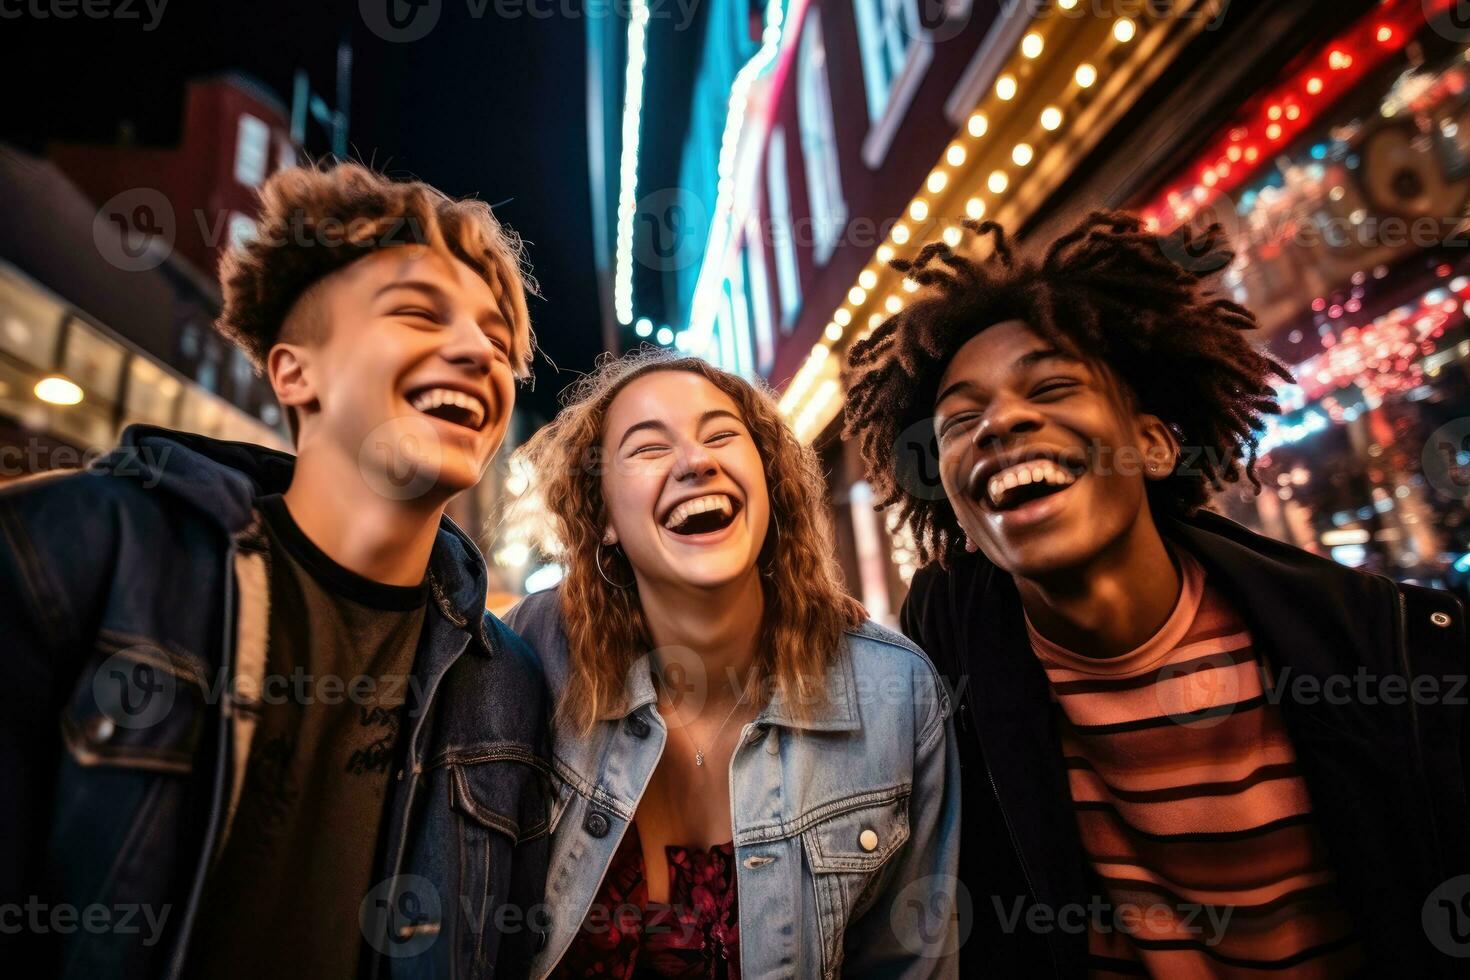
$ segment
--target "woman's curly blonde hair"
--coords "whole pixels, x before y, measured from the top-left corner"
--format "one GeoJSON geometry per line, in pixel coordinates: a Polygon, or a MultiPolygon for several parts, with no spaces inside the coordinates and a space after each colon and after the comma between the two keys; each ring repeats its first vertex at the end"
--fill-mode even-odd
{"type": "Polygon", "coordinates": [[[629,666],[652,647],[631,565],[619,551],[598,551],[607,520],[602,489],[601,447],[608,409],[617,394],[635,379],[656,371],[683,371],[703,377],[737,404],[763,461],[772,519],[759,559],[765,607],[757,649],[766,693],[799,710],[820,695],[827,668],[839,651],[843,632],[863,622],[864,608],[844,590],[831,545],[832,535],[824,500],[826,483],[814,451],[799,442],[785,423],[769,391],[699,359],[647,348],[620,357],[604,356],[593,371],[563,395],[564,409],[516,453],[532,472],[556,539],[555,552],[567,569],[560,587],[560,607],[570,650],[569,680],[557,706],[558,720],[584,735],[621,699],[629,666]],[[608,581],[634,583],[618,589],[608,581]]]}

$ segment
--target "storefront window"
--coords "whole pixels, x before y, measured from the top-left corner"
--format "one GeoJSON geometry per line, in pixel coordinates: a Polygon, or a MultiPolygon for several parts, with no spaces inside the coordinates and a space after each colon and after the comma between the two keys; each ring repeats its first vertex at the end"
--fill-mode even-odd
{"type": "Polygon", "coordinates": [[[1249,103],[1210,144],[1209,152],[1176,177],[1143,211],[1161,231],[1185,221],[1198,229],[1212,219],[1224,224],[1237,256],[1224,275],[1233,298],[1257,312],[1265,345],[1295,374],[1296,383],[1279,388],[1285,413],[1265,428],[1258,470],[1264,491],[1228,490],[1216,501],[1220,510],[1262,531],[1341,562],[1409,581],[1461,589],[1470,572],[1470,344],[1470,221],[1470,53],[1420,24],[1419,32],[1382,16],[1357,23],[1249,103]]]}

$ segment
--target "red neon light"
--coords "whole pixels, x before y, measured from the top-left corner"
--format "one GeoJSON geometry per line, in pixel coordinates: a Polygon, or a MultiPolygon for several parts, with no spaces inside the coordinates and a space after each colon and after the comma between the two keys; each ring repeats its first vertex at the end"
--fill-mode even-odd
{"type": "Polygon", "coordinates": [[[1140,210],[1151,229],[1172,228],[1249,181],[1258,168],[1246,166],[1231,168],[1228,163],[1243,159],[1248,164],[1258,164],[1264,160],[1305,131],[1342,96],[1348,93],[1368,72],[1405,47],[1429,17],[1454,7],[1456,0],[1387,0],[1370,16],[1365,16],[1322,45],[1302,66],[1271,89],[1258,94],[1217,134],[1198,157],[1180,172],[1189,175],[1172,183],[1140,210]]]}

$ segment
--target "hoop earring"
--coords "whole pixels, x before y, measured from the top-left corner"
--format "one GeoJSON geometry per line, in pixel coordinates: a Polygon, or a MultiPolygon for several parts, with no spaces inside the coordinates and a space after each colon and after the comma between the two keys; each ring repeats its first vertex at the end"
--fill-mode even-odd
{"type": "Polygon", "coordinates": [[[607,583],[615,589],[624,590],[631,588],[634,583],[620,584],[613,582],[607,574],[605,570],[601,559],[602,551],[602,543],[600,540],[596,547],[595,559],[600,574],[607,583]]]}

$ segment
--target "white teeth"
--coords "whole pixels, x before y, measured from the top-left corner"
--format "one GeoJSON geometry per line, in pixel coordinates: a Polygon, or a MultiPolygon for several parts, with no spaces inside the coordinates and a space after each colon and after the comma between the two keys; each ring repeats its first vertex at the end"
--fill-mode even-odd
{"type": "Polygon", "coordinates": [[[668,516],[665,521],[665,528],[672,530],[676,528],[693,515],[709,511],[718,510],[728,515],[733,515],[733,502],[727,494],[712,494],[681,503],[668,516]]]}
{"type": "Polygon", "coordinates": [[[1075,482],[1077,478],[1073,473],[1050,460],[1034,460],[1012,466],[988,480],[987,489],[992,503],[998,505],[1009,491],[1017,487],[1037,483],[1045,483],[1058,486],[1068,486],[1075,482]]]}
{"type": "Polygon", "coordinates": [[[412,400],[411,405],[415,410],[426,411],[445,405],[452,405],[470,412],[472,427],[478,428],[485,418],[486,408],[481,400],[464,392],[447,388],[431,388],[423,391],[412,400]]]}

